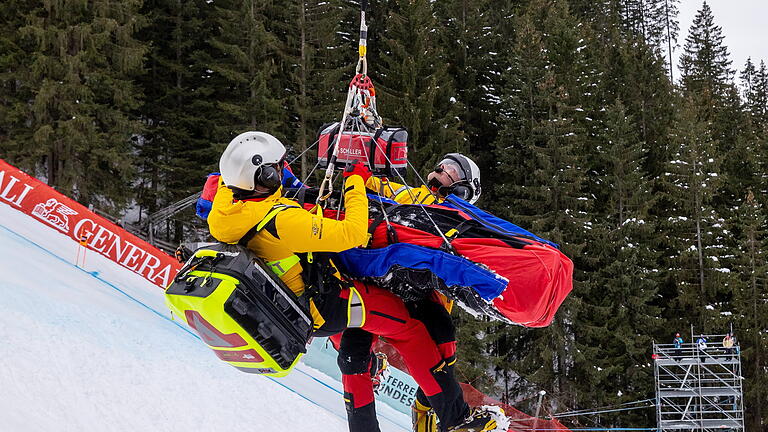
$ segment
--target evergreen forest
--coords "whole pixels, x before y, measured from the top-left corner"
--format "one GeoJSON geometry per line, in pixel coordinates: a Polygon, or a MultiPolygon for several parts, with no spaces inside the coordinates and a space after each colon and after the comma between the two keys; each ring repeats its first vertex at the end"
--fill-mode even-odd
{"type": "MultiPolygon", "coordinates": [[[[541,416],[654,398],[653,341],[669,344],[677,331],[687,338],[691,330],[722,335],[732,327],[741,346],[748,430],[765,430],[768,406],[768,69],[763,58],[734,65],[713,12],[705,2],[690,29],[679,29],[676,0],[371,0],[368,15],[368,69],[377,91],[379,112],[387,124],[405,126],[409,132],[409,160],[424,174],[447,152],[464,152],[480,164],[484,193],[477,205],[557,243],[576,265],[574,289],[549,327],[537,329],[509,326],[457,312],[460,379],[532,415],[540,389],[547,391],[541,416]],[[670,51],[683,52],[673,65],[670,51]]],[[[4,0],[0,13],[0,156],[82,203],[116,216],[130,211],[140,218],[201,190],[207,174],[218,170],[218,157],[232,137],[248,129],[270,132],[287,145],[297,176],[318,180],[313,149],[319,126],[339,119],[357,58],[359,2],[349,0],[4,0]]],[[[654,427],[654,408],[563,419],[572,427],[654,427]]],[[[168,227],[172,241],[184,240],[183,222],[168,227]]]]}

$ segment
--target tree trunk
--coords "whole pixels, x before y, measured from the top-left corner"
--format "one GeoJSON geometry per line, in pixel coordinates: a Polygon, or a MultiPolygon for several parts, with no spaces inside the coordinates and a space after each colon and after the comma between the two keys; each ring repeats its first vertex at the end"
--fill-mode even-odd
{"type": "Polygon", "coordinates": [[[253,82],[256,72],[254,58],[256,47],[256,43],[253,26],[256,26],[255,15],[255,0],[251,0],[250,5],[250,23],[251,28],[249,30],[249,57],[247,60],[248,64],[249,76],[250,101],[249,111],[251,111],[250,125],[255,131],[257,124],[256,114],[252,108],[256,106],[257,93],[253,82]]]}
{"type": "MultiPolygon", "coordinates": [[[[698,261],[699,280],[700,288],[700,298],[702,306],[704,306],[705,300],[705,283],[704,266],[701,223],[702,203],[701,191],[699,189],[699,184],[697,183],[695,189],[694,196],[695,204],[696,234],[698,261]]],[[[699,181],[697,177],[697,161],[693,160],[693,175],[694,183],[699,181]]],[[[703,316],[700,325],[703,325],[703,316]]]]}
{"type": "Polygon", "coordinates": [[[300,33],[300,81],[299,85],[300,89],[299,114],[299,149],[301,153],[301,161],[300,159],[301,169],[300,171],[302,180],[306,178],[307,164],[306,156],[307,140],[307,121],[306,117],[307,103],[307,93],[306,89],[308,61],[307,57],[306,40],[306,2],[302,1],[300,7],[300,15],[299,19],[300,33]]]}

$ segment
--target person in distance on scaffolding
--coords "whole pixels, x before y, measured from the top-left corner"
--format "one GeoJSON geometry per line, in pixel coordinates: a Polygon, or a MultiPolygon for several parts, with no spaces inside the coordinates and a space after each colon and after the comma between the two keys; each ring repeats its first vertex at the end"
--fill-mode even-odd
{"type": "Polygon", "coordinates": [[[704,352],[708,347],[707,342],[708,344],[708,341],[705,336],[701,335],[696,341],[697,347],[700,351],[704,352]]]}
{"type": "Polygon", "coordinates": [[[730,354],[732,358],[732,356],[734,352],[734,338],[733,338],[731,333],[727,333],[722,342],[722,345],[724,349],[726,354],[730,354]]]}
{"type": "MultiPolygon", "coordinates": [[[[473,414],[464,400],[462,391],[454,376],[447,371],[445,361],[423,323],[412,317],[402,300],[394,294],[375,285],[343,280],[331,261],[322,256],[322,252],[337,252],[364,244],[368,241],[368,203],[364,183],[371,173],[363,164],[356,164],[344,170],[346,211],[344,220],[331,219],[304,209],[295,201],[282,197],[281,167],[286,151],[282,143],[271,135],[261,132],[245,132],[231,141],[220,159],[221,178],[208,219],[210,232],[217,240],[228,243],[241,242],[271,266],[288,287],[298,295],[308,297],[316,336],[328,336],[343,332],[358,331],[368,335],[384,336],[400,352],[413,378],[423,390],[436,413],[444,432],[493,431],[496,427],[496,419],[489,413],[473,414]]],[[[379,432],[371,383],[370,344],[349,346],[342,341],[338,360],[341,371],[350,432],[379,432]]],[[[351,338],[358,342],[364,338],[351,338]]]]}
{"type": "Polygon", "coordinates": [[[679,358],[682,354],[682,348],[684,341],[680,334],[681,333],[676,333],[675,337],[673,340],[673,344],[675,348],[675,355],[679,358]]]}

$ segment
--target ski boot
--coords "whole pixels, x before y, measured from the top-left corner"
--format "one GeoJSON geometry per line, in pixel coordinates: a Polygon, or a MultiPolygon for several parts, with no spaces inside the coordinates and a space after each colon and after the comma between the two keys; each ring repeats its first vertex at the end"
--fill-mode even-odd
{"type": "Polygon", "coordinates": [[[432,408],[421,403],[416,399],[412,407],[412,423],[414,432],[436,432],[438,431],[436,423],[436,414],[432,408]]]}
{"type": "Polygon", "coordinates": [[[482,406],[474,408],[469,416],[460,424],[452,427],[447,430],[450,432],[506,432],[509,427],[509,421],[502,408],[494,406],[482,406]]]}
{"type": "Polygon", "coordinates": [[[382,383],[385,382],[390,373],[389,369],[389,365],[386,354],[381,352],[372,353],[371,366],[370,370],[374,393],[377,394],[382,383]]]}

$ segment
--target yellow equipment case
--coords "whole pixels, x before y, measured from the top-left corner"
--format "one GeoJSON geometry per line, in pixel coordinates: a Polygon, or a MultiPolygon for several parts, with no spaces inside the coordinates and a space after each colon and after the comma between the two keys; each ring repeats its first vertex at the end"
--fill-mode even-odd
{"type": "Polygon", "coordinates": [[[306,346],[311,338],[312,321],[307,302],[295,295],[264,263],[244,246],[216,243],[196,250],[182,268],[165,293],[166,304],[174,315],[182,318],[221,359],[242,371],[279,377],[287,375],[306,351],[306,346]]]}

